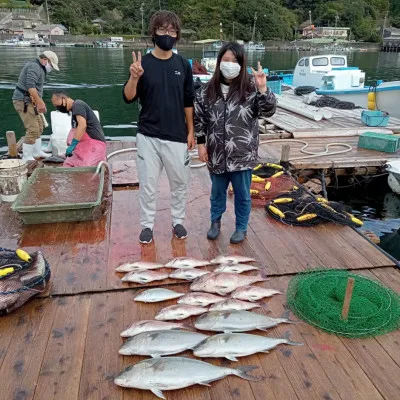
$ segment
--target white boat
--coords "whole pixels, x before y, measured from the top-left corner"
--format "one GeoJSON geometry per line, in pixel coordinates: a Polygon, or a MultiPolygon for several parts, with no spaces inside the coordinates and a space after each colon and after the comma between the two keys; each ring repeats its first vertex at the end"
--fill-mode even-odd
{"type": "Polygon", "coordinates": [[[398,161],[387,162],[387,171],[389,172],[388,179],[388,183],[393,192],[399,195],[400,195],[400,160],[398,161]]]}
{"type": "Polygon", "coordinates": [[[213,74],[215,70],[217,62],[217,59],[219,52],[218,50],[209,50],[203,49],[201,63],[207,70],[210,74],[213,74]]]}
{"type": "Polygon", "coordinates": [[[14,47],[29,47],[31,46],[31,42],[29,41],[17,38],[13,38],[11,39],[4,41],[6,42],[0,43],[1,46],[14,47]]]}
{"type": "Polygon", "coordinates": [[[303,57],[297,62],[293,76],[293,86],[312,86],[316,88],[316,94],[321,95],[330,96],[342,101],[352,102],[357,106],[368,109],[368,92],[375,92],[375,103],[378,110],[385,111],[395,118],[400,118],[400,108],[397,106],[400,99],[400,81],[380,82],[376,85],[365,87],[365,73],[357,67],[349,67],[347,61],[346,55],[323,55],[303,57]]]}
{"type": "MultiPolygon", "coordinates": [[[[202,83],[205,83],[209,81],[211,79],[212,75],[213,74],[207,75],[197,74],[193,74],[193,79],[195,82],[198,78],[202,83]]],[[[154,48],[147,48],[146,53],[147,54],[154,50],[154,48]]],[[[176,48],[173,48],[172,51],[176,54],[178,54],[178,52],[176,48]]],[[[218,52],[217,53],[218,55],[218,52]]]]}
{"type": "Polygon", "coordinates": [[[348,67],[347,58],[345,55],[318,55],[316,56],[309,56],[300,58],[295,67],[293,78],[293,86],[313,86],[319,89],[343,90],[345,89],[364,88],[365,77],[365,73],[356,67],[348,67]]]}
{"type": "Polygon", "coordinates": [[[262,42],[258,43],[254,43],[252,40],[244,45],[245,50],[248,51],[265,51],[265,47],[262,42]]]}
{"type": "Polygon", "coordinates": [[[357,106],[364,108],[368,108],[368,93],[373,92],[375,93],[375,98],[376,108],[382,111],[386,111],[391,117],[400,118],[400,109],[399,105],[400,97],[400,81],[390,81],[378,84],[380,85],[361,88],[335,89],[330,88],[328,89],[323,88],[315,91],[319,95],[325,95],[334,97],[342,101],[348,101],[353,103],[357,106]]]}

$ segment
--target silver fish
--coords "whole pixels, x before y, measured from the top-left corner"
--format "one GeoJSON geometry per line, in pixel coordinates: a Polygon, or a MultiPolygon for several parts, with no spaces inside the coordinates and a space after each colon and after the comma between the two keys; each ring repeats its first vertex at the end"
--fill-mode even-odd
{"type": "Polygon", "coordinates": [[[285,318],[274,318],[248,311],[241,310],[239,311],[212,311],[199,317],[196,321],[194,325],[199,330],[222,332],[243,332],[255,330],[266,330],[281,323],[291,323],[295,322],[285,318]]]}
{"type": "Polygon", "coordinates": [[[192,268],[194,269],[178,269],[173,272],[169,275],[170,278],[177,279],[181,279],[191,281],[201,276],[205,275],[209,273],[209,271],[202,270],[192,268]]]}
{"type": "Polygon", "coordinates": [[[121,337],[129,337],[134,336],[141,333],[146,332],[165,330],[182,329],[194,329],[191,325],[184,323],[176,323],[163,321],[149,320],[145,320],[133,323],[130,327],[126,329],[121,333],[121,337]]]}
{"type": "Polygon", "coordinates": [[[224,256],[222,255],[210,261],[211,264],[235,264],[251,262],[255,262],[256,260],[250,257],[242,256],[238,255],[224,256]]]}
{"type": "Polygon", "coordinates": [[[232,298],[252,302],[260,300],[266,297],[270,297],[276,294],[282,294],[281,292],[273,289],[269,289],[261,287],[255,286],[243,286],[235,290],[231,295],[232,298]]]}
{"type": "Polygon", "coordinates": [[[232,292],[239,287],[249,285],[256,282],[266,281],[265,274],[263,270],[259,275],[253,276],[225,273],[211,273],[198,278],[191,284],[190,289],[192,291],[202,291],[211,293],[215,293],[221,295],[225,295],[232,292]]]}
{"type": "Polygon", "coordinates": [[[222,265],[214,270],[214,272],[219,272],[234,273],[238,274],[249,271],[255,270],[259,270],[261,268],[247,264],[225,264],[227,265],[222,265]]]}
{"type": "Polygon", "coordinates": [[[168,278],[168,274],[167,273],[163,273],[147,270],[142,270],[144,271],[132,272],[131,272],[124,276],[121,280],[125,282],[129,282],[142,283],[142,284],[151,282],[159,280],[167,279],[168,278]]]}
{"type": "Polygon", "coordinates": [[[129,263],[125,263],[117,267],[116,270],[118,272],[129,272],[145,270],[152,270],[162,268],[165,266],[163,264],[150,262],[140,261],[136,261],[138,262],[129,263]]]}
{"type": "Polygon", "coordinates": [[[207,312],[207,308],[182,304],[183,305],[175,305],[162,309],[155,317],[156,320],[182,320],[194,315],[199,315],[203,313],[207,312]]]}
{"type": "Polygon", "coordinates": [[[258,367],[252,366],[243,366],[236,368],[226,368],[217,366],[194,359],[183,357],[165,357],[144,360],[127,368],[114,379],[114,383],[119,386],[130,388],[135,388],[145,390],[149,390],[162,399],[166,399],[161,390],[174,390],[188,387],[196,384],[207,385],[212,382],[223,378],[229,375],[235,375],[241,378],[251,381],[258,381],[262,379],[251,375],[248,373],[258,367]]]}
{"type": "Polygon", "coordinates": [[[227,299],[225,300],[212,305],[209,309],[209,311],[219,311],[240,310],[250,310],[252,309],[261,307],[262,308],[268,308],[264,305],[260,305],[262,304],[248,302],[235,299],[227,299]]]}
{"type": "Polygon", "coordinates": [[[193,348],[209,336],[195,332],[175,330],[163,330],[161,331],[145,332],[137,335],[130,338],[123,344],[119,350],[119,354],[124,355],[139,355],[155,357],[177,354],[193,348]]]}
{"type": "Polygon", "coordinates": [[[165,265],[165,267],[172,268],[181,269],[186,268],[184,269],[200,267],[209,265],[211,264],[207,261],[194,259],[195,258],[183,257],[177,257],[172,260],[165,265]]]}
{"type": "Polygon", "coordinates": [[[245,334],[241,333],[227,333],[214,335],[206,339],[195,347],[193,350],[193,354],[197,357],[210,357],[217,358],[221,357],[226,358],[232,361],[238,361],[236,357],[243,357],[261,352],[265,353],[281,344],[295,345],[302,345],[304,344],[290,341],[290,332],[288,331],[280,338],[270,338],[258,335],[245,334]]]}
{"type": "Polygon", "coordinates": [[[184,296],[186,294],[175,292],[175,291],[163,288],[156,288],[152,289],[149,289],[137,295],[134,299],[134,301],[141,302],[149,303],[160,302],[177,298],[184,296]]]}
{"type": "Polygon", "coordinates": [[[211,304],[219,302],[225,300],[225,297],[223,297],[215,295],[209,293],[199,292],[190,292],[183,297],[178,300],[179,305],[180,304],[186,304],[196,306],[208,307],[211,304]]]}

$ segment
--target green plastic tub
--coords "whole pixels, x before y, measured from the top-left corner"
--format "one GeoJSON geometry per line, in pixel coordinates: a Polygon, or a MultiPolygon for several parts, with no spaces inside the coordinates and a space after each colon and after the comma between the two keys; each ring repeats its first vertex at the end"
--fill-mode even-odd
{"type": "Polygon", "coordinates": [[[372,132],[365,132],[359,136],[358,147],[373,150],[391,153],[396,152],[400,147],[400,137],[393,135],[387,134],[383,134],[372,132]]]}
{"type": "MultiPolygon", "coordinates": [[[[97,167],[65,168],[60,168],[40,168],[36,169],[28,180],[24,185],[20,193],[12,206],[12,210],[18,213],[24,224],[34,224],[81,221],[95,220],[100,218],[101,214],[100,210],[104,185],[104,169],[101,169],[99,183],[92,195],[93,200],[85,202],[76,202],[70,201],[61,203],[47,204],[32,204],[32,194],[35,190],[44,187],[37,183],[46,178],[47,180],[51,173],[58,184],[53,186],[49,185],[49,189],[58,185],[62,186],[63,179],[76,179],[78,175],[71,174],[86,174],[85,177],[95,173],[97,167]]],[[[74,194],[69,193],[71,198],[74,194]]]]}

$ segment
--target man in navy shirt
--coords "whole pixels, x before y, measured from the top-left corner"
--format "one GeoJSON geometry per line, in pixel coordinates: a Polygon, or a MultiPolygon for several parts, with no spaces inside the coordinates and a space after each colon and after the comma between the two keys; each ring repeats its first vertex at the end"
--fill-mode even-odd
{"type": "Polygon", "coordinates": [[[137,162],[140,196],[140,221],[142,229],[139,239],[141,243],[151,243],[153,239],[153,229],[156,210],[156,201],[155,196],[160,175],[165,166],[171,191],[172,232],[179,239],[186,239],[187,232],[183,225],[190,168],[190,158],[188,150],[193,149],[195,145],[193,119],[193,111],[194,89],[192,72],[190,64],[187,60],[171,51],[180,37],[181,31],[179,18],[173,13],[168,11],[159,11],[153,15],[150,24],[150,30],[155,47],[153,51],[144,56],[133,54],[133,62],[130,68],[130,76],[124,87],[123,94],[125,102],[130,103],[139,100],[141,107],[136,140],[137,150],[137,162]]]}

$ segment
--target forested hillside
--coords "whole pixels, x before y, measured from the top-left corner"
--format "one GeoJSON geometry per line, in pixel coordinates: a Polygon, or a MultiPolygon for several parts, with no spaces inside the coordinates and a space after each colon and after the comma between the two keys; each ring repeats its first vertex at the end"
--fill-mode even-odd
{"type": "MultiPolygon", "coordinates": [[[[142,11],[144,22],[144,30],[146,34],[149,19],[153,12],[161,8],[176,11],[182,20],[185,29],[194,31],[193,36],[198,39],[207,38],[219,38],[219,28],[222,21],[224,39],[233,38],[245,40],[250,40],[255,16],[257,14],[255,40],[280,39],[293,39],[295,30],[300,25],[311,17],[313,25],[321,26],[345,26],[351,28],[352,39],[368,41],[379,41],[381,34],[381,30],[386,16],[386,26],[392,25],[400,27],[400,0],[338,0],[334,1],[318,0],[146,0],[47,0],[52,21],[64,24],[74,33],[97,33],[100,28],[93,26],[92,20],[99,18],[104,21],[101,30],[105,33],[115,33],[140,35],[142,31],[142,11]],[[143,11],[140,10],[143,3],[143,11]]],[[[44,0],[32,0],[31,4],[42,4],[44,0]]]]}

